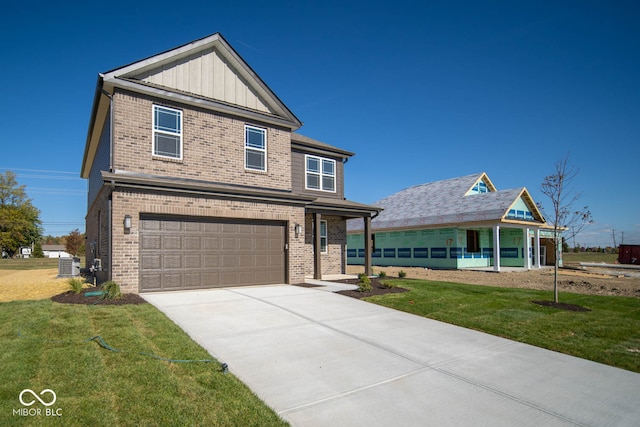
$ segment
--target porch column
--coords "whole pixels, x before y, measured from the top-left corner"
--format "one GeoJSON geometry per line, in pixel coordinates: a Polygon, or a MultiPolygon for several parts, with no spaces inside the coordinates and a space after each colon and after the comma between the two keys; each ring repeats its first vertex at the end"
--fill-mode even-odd
{"type": "Polygon", "coordinates": [[[535,268],[541,269],[540,259],[541,257],[540,250],[540,229],[536,227],[535,232],[535,238],[534,242],[535,248],[535,268]]]}
{"type": "Polygon", "coordinates": [[[314,264],[314,279],[318,280],[322,280],[321,254],[321,213],[313,213],[313,230],[314,264]]]}
{"type": "Polygon", "coordinates": [[[493,234],[494,266],[494,271],[500,271],[500,226],[496,224],[493,228],[493,234]]]}
{"type": "Polygon", "coordinates": [[[524,267],[528,269],[531,269],[531,260],[530,256],[531,248],[531,244],[529,234],[529,228],[524,228],[523,232],[524,234],[524,267]]]}
{"type": "Polygon", "coordinates": [[[371,228],[371,218],[372,217],[368,216],[364,218],[364,236],[365,240],[364,245],[364,273],[368,276],[373,275],[372,262],[372,245],[373,247],[371,228]]]}

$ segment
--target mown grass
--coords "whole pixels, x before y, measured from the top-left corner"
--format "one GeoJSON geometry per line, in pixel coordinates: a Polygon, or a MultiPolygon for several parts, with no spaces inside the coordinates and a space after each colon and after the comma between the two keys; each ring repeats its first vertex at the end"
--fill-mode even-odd
{"type": "Polygon", "coordinates": [[[640,373],[640,298],[583,295],[566,293],[560,293],[560,302],[578,305],[589,308],[591,312],[575,312],[540,306],[531,302],[535,300],[552,300],[552,292],[523,289],[502,288],[420,280],[393,280],[396,285],[411,290],[409,292],[370,297],[367,301],[403,311],[526,343],[640,373]]]}
{"type": "MultiPolygon", "coordinates": [[[[18,258],[14,259],[0,259],[0,270],[25,270],[58,268],[58,258],[18,258]]],[[[84,268],[85,262],[84,257],[80,257],[80,266],[84,268]]]]}
{"type": "Polygon", "coordinates": [[[599,263],[607,263],[611,264],[615,263],[618,257],[617,253],[613,254],[609,254],[594,252],[581,252],[577,253],[571,252],[566,252],[562,254],[563,262],[571,264],[579,264],[580,262],[599,263]]]}
{"type": "MultiPolygon", "coordinates": [[[[0,303],[0,425],[49,425],[53,423],[72,426],[103,425],[136,426],[181,426],[185,425],[242,426],[287,425],[232,374],[223,374],[219,363],[171,363],[140,354],[141,352],[174,359],[211,360],[210,355],[160,312],[150,305],[106,306],[79,306],[53,303],[48,300],[0,303]],[[23,407],[19,400],[20,391],[28,388],[38,392],[51,388],[57,395],[57,401],[50,409],[59,409],[62,416],[53,418],[44,416],[22,417],[12,411],[23,407]],[[123,351],[112,352],[87,339],[99,334],[111,347],[123,351]]],[[[35,406],[46,408],[36,401],[35,406]]]]}

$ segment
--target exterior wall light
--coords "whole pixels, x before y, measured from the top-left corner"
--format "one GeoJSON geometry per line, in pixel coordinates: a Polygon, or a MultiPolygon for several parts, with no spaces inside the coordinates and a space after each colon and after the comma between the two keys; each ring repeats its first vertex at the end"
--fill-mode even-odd
{"type": "Polygon", "coordinates": [[[132,217],[129,215],[125,215],[124,218],[124,222],[123,220],[125,232],[129,232],[132,226],[132,217]]]}
{"type": "Polygon", "coordinates": [[[294,229],[295,233],[295,237],[298,238],[302,233],[302,225],[296,223],[294,229]]]}

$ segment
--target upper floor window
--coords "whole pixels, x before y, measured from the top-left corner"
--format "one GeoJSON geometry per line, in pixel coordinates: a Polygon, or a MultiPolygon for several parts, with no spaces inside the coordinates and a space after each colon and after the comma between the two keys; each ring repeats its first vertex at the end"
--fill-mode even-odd
{"type": "Polygon", "coordinates": [[[162,106],[154,105],[153,108],[153,155],[178,159],[182,159],[182,111],[162,106]]]}
{"type": "Polygon", "coordinates": [[[336,160],[328,159],[309,155],[305,155],[305,160],[306,166],[305,170],[306,174],[306,189],[334,192],[336,191],[336,160]]]}
{"type": "Polygon", "coordinates": [[[266,171],[266,156],[267,150],[266,129],[256,127],[248,125],[245,125],[245,168],[247,169],[261,171],[266,171]]]}

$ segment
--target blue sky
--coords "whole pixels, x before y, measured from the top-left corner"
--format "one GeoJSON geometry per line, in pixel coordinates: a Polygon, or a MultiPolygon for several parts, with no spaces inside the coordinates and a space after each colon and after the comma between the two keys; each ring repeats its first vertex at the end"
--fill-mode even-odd
{"type": "Polygon", "coordinates": [[[14,170],[40,212],[46,234],[65,235],[75,228],[83,229],[86,210],[86,182],[78,177],[97,74],[172,48],[219,31],[304,124],[299,133],[358,153],[346,164],[346,197],[367,204],[412,185],[485,171],[499,189],[527,186],[535,201],[549,205],[538,189],[544,177],[553,172],[554,162],[569,151],[572,164],[580,169],[573,186],[584,195],[574,207],[589,206],[596,223],[576,238],[581,245],[612,245],[612,229],[616,230],[617,243],[640,243],[640,204],[637,175],[640,152],[640,6],[634,1],[435,1],[351,2],[343,1],[216,2],[135,2],[131,3],[79,2],[38,2],[26,1],[5,4],[0,22],[0,80],[3,84],[0,100],[0,171],[14,170]]]}

